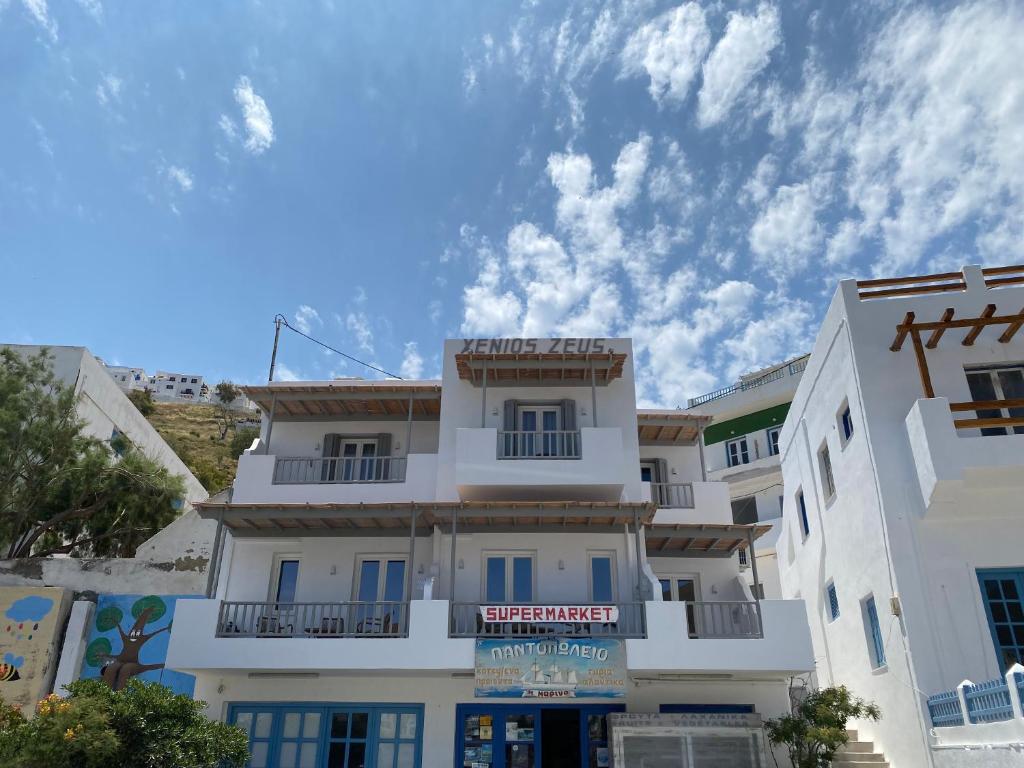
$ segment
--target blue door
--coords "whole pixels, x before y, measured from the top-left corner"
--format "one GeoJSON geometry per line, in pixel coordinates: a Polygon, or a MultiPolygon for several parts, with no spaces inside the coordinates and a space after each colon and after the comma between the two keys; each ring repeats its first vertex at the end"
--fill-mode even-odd
{"type": "Polygon", "coordinates": [[[1002,666],[1004,672],[1015,663],[1024,663],[1024,569],[990,569],[978,571],[979,582],[997,658],[1002,666]]]}
{"type": "Polygon", "coordinates": [[[419,705],[361,704],[234,704],[229,707],[228,721],[242,728],[249,736],[250,760],[247,768],[420,768],[421,762],[423,707],[419,705]]]}

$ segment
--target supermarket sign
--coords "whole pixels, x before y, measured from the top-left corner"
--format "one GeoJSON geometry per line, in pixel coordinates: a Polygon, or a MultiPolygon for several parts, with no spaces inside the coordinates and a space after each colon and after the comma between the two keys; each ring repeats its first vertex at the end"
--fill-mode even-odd
{"type": "Polygon", "coordinates": [[[613,623],[619,620],[619,608],[613,605],[545,605],[506,604],[502,605],[481,605],[479,609],[482,619],[486,623],[520,622],[543,623],[573,623],[578,622],[613,623]]]}

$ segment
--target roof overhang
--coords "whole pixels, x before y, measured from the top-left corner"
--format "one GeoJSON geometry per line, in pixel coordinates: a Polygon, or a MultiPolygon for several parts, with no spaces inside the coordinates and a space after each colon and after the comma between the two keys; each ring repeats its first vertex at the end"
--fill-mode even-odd
{"type": "Polygon", "coordinates": [[[713,417],[674,410],[654,410],[646,409],[637,411],[638,435],[640,445],[694,445],[699,441],[701,430],[712,421],[713,417]]]}
{"type": "Polygon", "coordinates": [[[458,533],[492,532],[553,532],[575,530],[587,530],[593,532],[621,532],[623,525],[639,522],[649,525],[657,508],[650,503],[592,502],[532,502],[380,503],[337,504],[271,503],[237,504],[211,501],[195,504],[201,518],[221,521],[236,537],[299,536],[408,536],[415,524],[416,535],[430,535],[435,525],[449,532],[454,524],[458,533]]]}
{"type": "Polygon", "coordinates": [[[703,524],[658,524],[649,526],[645,529],[646,551],[648,557],[694,557],[721,558],[730,557],[738,551],[746,549],[750,541],[755,540],[769,532],[773,526],[767,525],[749,525],[731,524],[725,525],[703,524]]]}
{"type": "Polygon", "coordinates": [[[605,352],[567,353],[460,353],[455,355],[456,367],[460,379],[468,381],[475,386],[482,386],[486,377],[487,386],[510,386],[539,385],[606,386],[612,381],[622,377],[626,353],[605,352]]]}
{"type": "Polygon", "coordinates": [[[376,421],[390,419],[403,420],[408,418],[411,406],[413,420],[436,420],[440,417],[441,385],[436,381],[356,381],[344,380],[323,382],[277,382],[259,386],[243,386],[241,390],[266,413],[273,411],[275,420],[339,420],[372,419],[376,421]]]}

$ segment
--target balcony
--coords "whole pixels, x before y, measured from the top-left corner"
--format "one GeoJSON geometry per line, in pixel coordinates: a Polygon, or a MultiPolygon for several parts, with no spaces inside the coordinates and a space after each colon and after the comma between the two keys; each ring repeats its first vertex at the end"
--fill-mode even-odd
{"type": "Polygon", "coordinates": [[[802,373],[805,369],[810,355],[806,355],[787,364],[782,365],[766,374],[746,379],[721,389],[693,398],[688,399],[688,408],[693,408],[709,402],[733,395],[738,392],[744,392],[784,378],[802,373]]]}
{"type": "Polygon", "coordinates": [[[216,628],[216,637],[298,637],[317,638],[340,637],[406,637],[408,633],[409,602],[396,602],[284,603],[223,601],[220,605],[216,628]]]}
{"type": "Polygon", "coordinates": [[[623,436],[620,428],[583,428],[576,432],[527,433],[517,432],[500,432],[494,428],[458,428],[456,432],[456,452],[455,479],[460,498],[469,501],[563,500],[584,501],[619,501],[626,480],[623,436]]]}
{"type": "Polygon", "coordinates": [[[435,498],[437,467],[437,454],[411,454],[405,457],[378,457],[361,459],[281,456],[245,453],[239,459],[232,500],[241,503],[365,503],[407,502],[411,500],[431,500],[435,498]]]}
{"type": "MultiPolygon", "coordinates": [[[[593,621],[539,622],[532,618],[522,619],[517,615],[511,616],[509,621],[489,622],[485,623],[478,603],[451,603],[450,637],[495,638],[581,637],[637,638],[645,637],[644,616],[644,604],[639,602],[609,604],[590,604],[586,606],[603,613],[607,609],[615,609],[615,621],[593,621]]],[[[536,606],[517,604],[508,608],[519,610],[524,607],[527,611],[536,606]]]]}
{"type": "Polygon", "coordinates": [[[626,641],[630,672],[636,676],[676,675],[681,673],[724,674],[743,672],[783,674],[800,674],[814,669],[814,658],[803,600],[763,600],[759,603],[741,602],[650,602],[646,604],[647,639],[631,639],[626,641]]]}
{"type": "Polygon", "coordinates": [[[659,509],[694,509],[693,483],[651,483],[650,485],[651,501],[657,505],[659,509]]]}
{"type": "MultiPolygon", "coordinates": [[[[923,398],[916,401],[907,416],[905,422],[919,485],[929,514],[941,516],[961,516],[968,510],[974,515],[1004,516],[1019,507],[1020,494],[1024,491],[1024,434],[982,435],[969,426],[972,420],[955,420],[947,398],[923,398]]],[[[955,404],[959,411],[972,404],[955,404]]]]}
{"type": "Polygon", "coordinates": [[[658,507],[654,520],[656,524],[728,524],[733,523],[730,502],[730,491],[728,483],[711,481],[705,482],[697,481],[688,483],[644,483],[641,487],[641,499],[653,501],[658,507]]]}

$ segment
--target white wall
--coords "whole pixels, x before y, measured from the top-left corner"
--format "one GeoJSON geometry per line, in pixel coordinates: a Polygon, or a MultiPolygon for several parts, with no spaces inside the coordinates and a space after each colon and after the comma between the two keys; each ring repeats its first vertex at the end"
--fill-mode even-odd
{"type": "MultiPolygon", "coordinates": [[[[439,421],[429,421],[413,420],[411,449],[405,445],[407,425],[405,420],[357,421],[290,421],[275,418],[270,441],[269,453],[281,457],[321,457],[323,438],[328,433],[374,437],[382,432],[392,435],[392,457],[400,457],[410,453],[438,453],[439,421]]],[[[269,421],[269,416],[262,422],[262,436],[265,443],[269,421]]]]}

